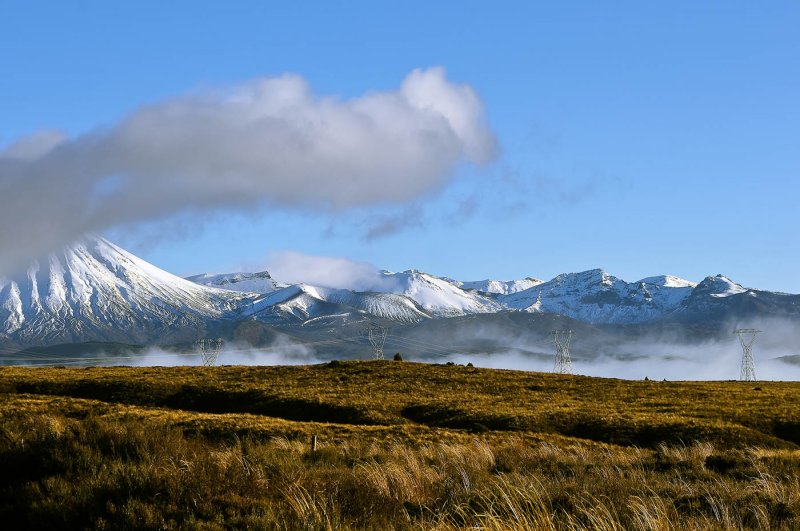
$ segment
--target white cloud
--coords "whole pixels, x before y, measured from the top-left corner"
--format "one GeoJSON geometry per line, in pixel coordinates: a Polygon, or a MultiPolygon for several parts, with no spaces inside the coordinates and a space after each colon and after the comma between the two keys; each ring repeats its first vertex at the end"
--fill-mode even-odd
{"type": "Polygon", "coordinates": [[[448,82],[442,68],[412,71],[396,91],[372,92],[350,100],[315,95],[304,79],[295,75],[263,79],[224,91],[181,97],[138,109],[116,124],[69,140],[47,131],[18,141],[0,152],[0,196],[4,199],[0,215],[0,271],[70,240],[89,230],[103,230],[119,224],[159,219],[179,212],[252,207],[260,205],[336,210],[377,203],[404,203],[442,187],[460,162],[487,163],[496,153],[495,139],[485,123],[481,101],[471,87],[448,82]]]}
{"type": "Polygon", "coordinates": [[[338,257],[331,257],[310,255],[294,251],[272,252],[265,267],[278,282],[290,284],[305,283],[317,286],[365,291],[384,289],[390,287],[392,281],[386,278],[371,264],[338,257]]]}

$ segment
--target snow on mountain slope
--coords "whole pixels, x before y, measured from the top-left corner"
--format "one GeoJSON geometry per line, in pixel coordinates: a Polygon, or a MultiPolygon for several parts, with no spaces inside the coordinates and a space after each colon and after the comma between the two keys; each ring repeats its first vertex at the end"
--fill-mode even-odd
{"type": "Polygon", "coordinates": [[[636,284],[639,290],[646,291],[655,306],[666,312],[675,308],[685,301],[689,296],[698,284],[678,277],[667,275],[659,276],[649,277],[628,285],[636,284]]]}
{"type": "Polygon", "coordinates": [[[704,279],[702,289],[708,291],[711,297],[719,298],[723,298],[749,291],[741,285],[720,274],[713,277],[708,277],[704,279]]]}
{"type": "Polygon", "coordinates": [[[377,317],[403,322],[415,322],[431,317],[415,301],[408,297],[391,293],[365,292],[354,292],[346,290],[330,290],[326,295],[325,300],[339,304],[346,305],[361,310],[377,317]]]}
{"type": "Polygon", "coordinates": [[[668,275],[648,277],[637,282],[651,285],[655,285],[668,288],[687,288],[685,287],[694,288],[697,284],[697,283],[673,276],[668,275]]]}
{"type": "MultiPolygon", "coordinates": [[[[266,272],[191,276],[186,279],[200,284],[238,291],[266,294],[286,288],[296,288],[281,292],[280,296],[299,297],[301,292],[318,300],[352,307],[379,317],[408,322],[430,317],[428,311],[438,316],[459,315],[498,310],[497,305],[477,295],[468,293],[459,287],[457,282],[414,271],[395,273],[383,271],[381,286],[390,286],[382,291],[361,292],[351,290],[319,287],[306,284],[288,286],[279,284],[266,272]]],[[[307,313],[306,305],[313,304],[302,296],[294,304],[290,314],[297,316],[307,313]]],[[[506,283],[488,281],[497,289],[514,290],[514,285],[518,289],[528,281],[513,281],[506,283]]],[[[273,300],[265,297],[262,301],[273,300]]]]}
{"type": "Polygon", "coordinates": [[[543,283],[544,281],[530,277],[521,280],[501,281],[495,280],[469,281],[465,282],[453,281],[457,286],[465,290],[475,290],[485,293],[489,293],[501,295],[507,295],[525,290],[543,283]]]}
{"type": "MultiPolygon", "coordinates": [[[[318,287],[307,284],[280,286],[266,272],[251,274],[245,273],[221,275],[199,275],[187,278],[191,281],[222,288],[266,294],[274,292],[276,297],[296,298],[290,309],[286,302],[278,311],[297,317],[305,315],[313,304],[306,296],[322,301],[350,307],[380,317],[406,322],[412,322],[433,316],[442,317],[498,311],[503,308],[486,296],[460,288],[457,281],[452,281],[414,270],[399,273],[381,271],[381,291],[362,292],[340,289],[318,287]],[[251,281],[254,275],[266,275],[268,279],[263,285],[258,281],[251,281]]],[[[527,278],[526,280],[509,282],[485,281],[496,289],[512,292],[537,281],[527,278]]],[[[263,310],[274,297],[266,297],[255,305],[263,310]]]]}
{"type": "Polygon", "coordinates": [[[477,293],[465,291],[451,281],[437,277],[415,270],[411,270],[400,273],[382,272],[384,283],[387,287],[385,291],[399,295],[403,295],[413,300],[427,312],[436,317],[447,317],[478,313],[488,313],[503,310],[501,306],[491,299],[477,293]]]}
{"type": "Polygon", "coordinates": [[[262,294],[271,292],[287,286],[278,283],[273,279],[267,271],[253,273],[239,273],[219,274],[213,275],[207,274],[203,274],[186,277],[186,280],[202,285],[217,288],[248,293],[257,293],[262,294]]]}
{"type": "Polygon", "coordinates": [[[658,318],[672,311],[691,294],[694,285],[690,282],[671,276],[652,277],[633,283],[628,283],[599,269],[577,273],[562,274],[549,281],[520,292],[498,297],[498,301],[506,307],[521,310],[559,314],[590,323],[638,323],[658,318]]]}
{"type": "Polygon", "coordinates": [[[166,272],[101,238],[87,237],[43,259],[34,261],[25,273],[0,279],[0,335],[26,343],[70,341],[76,338],[108,339],[135,337],[145,341],[149,330],[179,329],[203,326],[207,319],[221,317],[238,307],[249,296],[201,286],[166,272]]]}
{"type": "Polygon", "coordinates": [[[293,285],[265,294],[254,301],[252,305],[243,309],[242,316],[250,316],[266,322],[300,322],[320,316],[326,313],[341,312],[340,308],[333,308],[324,300],[313,286],[301,285],[293,285]]]}
{"type": "MultiPolygon", "coordinates": [[[[705,277],[692,291],[691,295],[669,316],[676,321],[693,323],[700,321],[711,323],[723,323],[727,326],[738,326],[747,327],[751,324],[771,318],[782,320],[800,322],[800,295],[796,295],[746,288],[722,275],[705,277]]],[[[794,328],[794,325],[789,325],[788,329],[794,328]]]]}
{"type": "Polygon", "coordinates": [[[304,284],[290,286],[268,294],[254,302],[252,306],[245,310],[245,314],[268,320],[279,319],[283,316],[303,321],[309,319],[320,317],[326,312],[360,313],[401,322],[415,322],[431,317],[419,305],[407,297],[390,293],[356,292],[348,290],[318,287],[304,284]]]}

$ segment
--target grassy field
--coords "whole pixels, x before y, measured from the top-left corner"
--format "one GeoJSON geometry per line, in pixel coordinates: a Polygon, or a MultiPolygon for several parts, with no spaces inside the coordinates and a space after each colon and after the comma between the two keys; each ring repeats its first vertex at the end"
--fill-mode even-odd
{"type": "Polygon", "coordinates": [[[323,365],[290,367],[0,368],[0,519],[16,528],[179,529],[587,529],[800,529],[800,382],[676,382],[630,381],[399,362],[333,362],[323,365]]]}

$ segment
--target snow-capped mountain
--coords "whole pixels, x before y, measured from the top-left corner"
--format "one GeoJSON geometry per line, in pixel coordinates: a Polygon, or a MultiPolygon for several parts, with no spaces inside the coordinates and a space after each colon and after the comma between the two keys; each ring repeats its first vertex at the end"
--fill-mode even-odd
{"type": "Polygon", "coordinates": [[[519,292],[534,287],[543,283],[544,281],[529,277],[524,279],[507,281],[489,280],[461,282],[456,280],[452,282],[464,290],[474,290],[486,293],[501,295],[507,295],[519,292]]]}
{"type": "Polygon", "coordinates": [[[146,341],[158,334],[169,337],[191,335],[188,331],[205,328],[208,320],[222,317],[236,310],[252,296],[202,286],[166,272],[101,238],[88,237],[42,259],[34,261],[25,273],[0,279],[0,338],[22,344],[64,342],[94,339],[146,341]]]}
{"type": "Polygon", "coordinates": [[[713,298],[724,298],[743,293],[754,292],[731,280],[723,275],[720,274],[712,277],[706,277],[700,284],[696,285],[695,297],[706,295],[713,298]]]}
{"type": "Polygon", "coordinates": [[[287,286],[276,282],[267,271],[253,273],[241,273],[219,274],[214,275],[206,274],[202,274],[186,277],[187,280],[201,285],[246,293],[257,293],[262,294],[274,291],[287,286]]]}
{"type": "MultiPolygon", "coordinates": [[[[461,281],[412,270],[397,273],[382,271],[379,283],[380,292],[363,292],[319,287],[303,284],[274,291],[272,283],[267,286],[258,302],[243,313],[265,322],[278,323],[287,320],[294,322],[315,319],[328,314],[347,315],[352,319],[374,316],[405,323],[431,318],[444,318],[512,311],[561,315],[590,324],[635,324],[667,319],[678,320],[694,320],[713,315],[716,319],[731,308],[746,309],[739,296],[745,294],[760,298],[774,313],[785,314],[794,299],[788,299],[784,296],[745,288],[724,276],[708,277],[699,283],[668,275],[652,276],[633,282],[626,282],[600,269],[562,274],[547,282],[530,277],[518,280],[504,281],[490,279],[481,281],[461,281]]],[[[246,273],[203,278],[239,278],[246,273]]]]}
{"type": "Polygon", "coordinates": [[[722,275],[708,276],[694,288],[689,296],[670,316],[681,322],[712,321],[720,322],[775,317],[794,319],[800,318],[800,295],[794,295],[747,288],[722,275]]]}
{"type": "Polygon", "coordinates": [[[415,302],[434,317],[449,317],[480,313],[488,313],[500,311],[504,308],[492,299],[479,293],[462,289],[457,282],[435,276],[415,270],[410,270],[400,273],[382,272],[384,291],[407,297],[415,302]]]}
{"type": "Polygon", "coordinates": [[[662,317],[677,309],[689,296],[696,285],[692,282],[671,276],[650,277],[636,282],[628,283],[599,269],[577,273],[562,274],[547,282],[541,283],[525,290],[499,297],[498,301],[507,308],[532,312],[554,313],[589,323],[640,323],[662,317]]]}
{"type": "Polygon", "coordinates": [[[410,298],[390,293],[364,292],[356,292],[348,290],[317,287],[305,284],[290,286],[267,294],[250,305],[242,314],[267,322],[304,321],[332,315],[347,316],[352,320],[362,320],[372,317],[377,317],[403,323],[415,322],[432,317],[410,298]]]}
{"type": "MultiPolygon", "coordinates": [[[[433,317],[448,317],[499,311],[504,309],[491,296],[497,293],[512,293],[541,282],[533,279],[506,282],[489,280],[463,283],[414,270],[395,273],[386,271],[381,272],[374,291],[356,291],[303,284],[288,286],[277,283],[267,272],[193,276],[186,278],[200,284],[241,291],[275,295],[262,299],[261,307],[269,301],[299,298],[293,307],[302,315],[307,313],[306,305],[313,303],[309,299],[344,305],[384,318],[407,322],[433,317]],[[258,274],[258,279],[252,280],[258,274]]],[[[297,311],[293,310],[289,314],[295,315],[297,311]]]]}
{"type": "MultiPolygon", "coordinates": [[[[580,321],[589,325],[673,325],[738,322],[753,317],[780,317],[800,321],[800,296],[748,289],[720,274],[697,283],[671,276],[656,276],[629,283],[598,269],[577,273],[565,273],[545,282],[529,277],[522,280],[461,282],[413,270],[398,273],[381,272],[376,291],[363,292],[302,284],[282,286],[266,272],[195,276],[185,279],[172,275],[101,238],[88,237],[32,264],[25,272],[0,279],[0,345],[26,346],[83,341],[116,341],[146,343],[187,342],[212,331],[232,331],[245,322],[253,329],[292,327],[304,330],[330,330],[374,320],[417,326],[452,317],[478,324],[490,316],[541,314],[580,321]]],[[[514,317],[509,322],[528,322],[514,317]]]]}

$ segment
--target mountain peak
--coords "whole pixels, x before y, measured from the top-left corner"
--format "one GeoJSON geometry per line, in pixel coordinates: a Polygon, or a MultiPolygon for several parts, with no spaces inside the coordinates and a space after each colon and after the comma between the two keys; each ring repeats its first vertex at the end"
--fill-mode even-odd
{"type": "Polygon", "coordinates": [[[187,280],[201,285],[240,292],[251,293],[268,293],[276,290],[284,286],[273,279],[267,270],[259,272],[251,273],[242,272],[238,273],[216,274],[202,274],[186,277],[187,280]]]}
{"type": "Polygon", "coordinates": [[[0,279],[0,338],[27,343],[69,342],[77,338],[97,340],[139,340],[158,330],[162,337],[178,337],[204,327],[207,319],[218,318],[240,304],[243,296],[199,285],[171,274],[131,254],[103,238],[91,235],[68,245],[44,258],[33,261],[25,272],[0,279]]]}
{"type": "Polygon", "coordinates": [[[617,282],[621,282],[621,280],[602,269],[597,268],[580,272],[568,273],[563,273],[556,276],[551,282],[575,284],[578,285],[601,285],[610,286],[617,282]]]}
{"type": "Polygon", "coordinates": [[[473,290],[485,293],[501,295],[508,295],[514,293],[520,292],[543,283],[543,281],[532,277],[527,277],[521,280],[515,280],[505,281],[489,279],[478,281],[470,281],[466,282],[450,281],[465,290],[473,290]]]}
{"type": "Polygon", "coordinates": [[[685,288],[697,286],[697,283],[678,277],[670,275],[659,275],[643,278],[637,282],[641,284],[672,288],[685,288]]]}
{"type": "Polygon", "coordinates": [[[722,298],[746,292],[749,290],[722,274],[718,274],[714,276],[707,277],[697,285],[696,290],[699,293],[706,293],[713,297],[722,298]]]}

